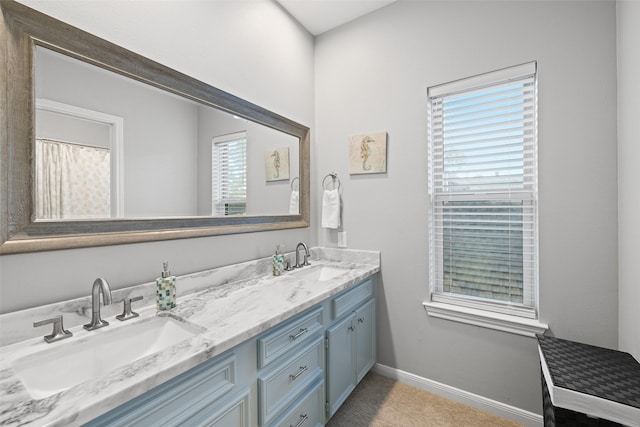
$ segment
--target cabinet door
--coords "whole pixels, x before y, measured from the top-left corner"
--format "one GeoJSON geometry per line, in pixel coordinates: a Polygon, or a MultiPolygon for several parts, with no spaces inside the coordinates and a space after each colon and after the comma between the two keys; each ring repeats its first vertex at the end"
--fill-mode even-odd
{"type": "Polygon", "coordinates": [[[356,368],[357,376],[356,380],[358,384],[366,374],[374,366],[376,355],[376,328],[375,305],[375,300],[371,299],[363,306],[358,309],[355,313],[356,341],[356,368]]]}
{"type": "Polygon", "coordinates": [[[355,387],[356,383],[355,368],[355,342],[356,338],[355,329],[355,313],[338,322],[327,330],[328,349],[327,350],[327,379],[328,401],[329,405],[327,417],[331,417],[335,413],[355,387]]]}

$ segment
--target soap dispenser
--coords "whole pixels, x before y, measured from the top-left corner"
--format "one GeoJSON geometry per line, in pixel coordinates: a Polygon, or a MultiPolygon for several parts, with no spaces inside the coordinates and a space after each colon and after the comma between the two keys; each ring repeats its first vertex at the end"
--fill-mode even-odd
{"type": "Polygon", "coordinates": [[[168,262],[163,262],[163,270],[160,277],[156,279],[156,283],[157,287],[156,292],[156,297],[157,309],[161,311],[172,309],[176,306],[176,277],[171,275],[168,269],[168,262]]]}
{"type": "Polygon", "coordinates": [[[274,276],[280,276],[284,272],[285,268],[285,263],[284,256],[281,252],[281,248],[285,246],[278,244],[276,247],[276,251],[272,257],[273,273],[274,276]]]}

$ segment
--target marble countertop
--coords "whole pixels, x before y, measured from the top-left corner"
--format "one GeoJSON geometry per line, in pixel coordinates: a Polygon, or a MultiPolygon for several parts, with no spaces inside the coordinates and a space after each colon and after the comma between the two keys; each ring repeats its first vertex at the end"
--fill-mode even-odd
{"type": "Polygon", "coordinates": [[[134,306],[140,317],[126,322],[120,322],[112,317],[121,311],[121,304],[115,304],[120,310],[103,313],[103,318],[111,323],[108,327],[95,331],[85,331],[81,325],[88,322],[91,301],[85,298],[0,316],[3,327],[3,343],[12,342],[0,348],[0,426],[69,426],[80,425],[128,401],[172,378],[224,352],[293,316],[354,285],[380,271],[380,252],[317,248],[312,248],[311,269],[320,264],[345,268],[344,273],[325,281],[309,280],[295,270],[278,277],[271,276],[269,258],[214,269],[178,277],[178,306],[170,311],[171,315],[203,328],[203,332],[161,351],[129,363],[106,375],[88,381],[43,399],[33,399],[12,368],[15,361],[25,356],[84,339],[91,334],[114,328],[123,328],[156,315],[153,282],[121,290],[113,297],[114,303],[133,296],[144,295],[144,301],[154,305],[134,306]],[[33,321],[43,319],[50,314],[64,314],[66,327],[75,335],[66,340],[50,344],[45,343],[41,336],[51,332],[46,328],[38,328],[38,337],[30,338],[33,321]],[[71,325],[67,325],[67,317],[72,319],[71,325]]]}

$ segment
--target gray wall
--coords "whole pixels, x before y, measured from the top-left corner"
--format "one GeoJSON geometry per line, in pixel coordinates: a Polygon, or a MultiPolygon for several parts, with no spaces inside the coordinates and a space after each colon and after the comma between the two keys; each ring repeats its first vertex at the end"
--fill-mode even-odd
{"type": "MultiPolygon", "coordinates": [[[[394,3],[316,39],[316,127],[318,180],[327,171],[337,171],[344,187],[344,225],[350,247],[382,250],[382,280],[379,287],[378,362],[536,413],[541,413],[539,365],[535,339],[427,317],[422,303],[428,296],[428,279],[426,90],[429,86],[537,59],[539,70],[539,141],[540,317],[557,336],[612,348],[617,347],[617,316],[616,30],[615,3],[609,1],[519,2],[407,2],[394,3]],[[350,135],[381,130],[389,132],[387,174],[349,176],[347,165],[347,140],[350,135]]],[[[335,247],[337,231],[319,230],[319,243],[335,247]]]]}
{"type": "Polygon", "coordinates": [[[124,217],[185,216],[197,214],[197,180],[196,176],[197,138],[197,107],[194,103],[160,91],[143,84],[46,49],[39,49],[36,61],[36,96],[70,105],[117,116],[123,119],[124,217]]]}
{"type": "Polygon", "coordinates": [[[50,139],[68,142],[73,142],[97,147],[110,148],[111,142],[110,131],[110,127],[105,124],[78,118],[45,110],[38,110],[36,116],[36,139],[50,139]]]}
{"type": "MultiPolygon", "coordinates": [[[[81,2],[73,1],[25,1],[23,3],[145,56],[311,127],[314,119],[313,93],[314,89],[313,38],[273,2],[266,0],[239,2],[154,2],[152,8],[147,1],[114,2],[110,1],[81,2]]],[[[299,240],[315,244],[315,234],[308,228],[277,232],[267,232],[215,237],[14,255],[0,256],[0,314],[61,300],[88,295],[94,279],[99,276],[107,278],[115,289],[154,280],[160,273],[163,261],[169,261],[172,273],[177,275],[270,255],[278,242],[292,249],[299,240]]]]}
{"type": "Polygon", "coordinates": [[[636,359],[640,360],[640,311],[638,307],[640,303],[640,242],[640,191],[638,187],[640,180],[640,127],[637,122],[640,109],[640,85],[638,81],[640,74],[640,2],[632,1],[617,1],[618,40],[618,145],[619,249],[619,349],[632,353],[636,359]]]}

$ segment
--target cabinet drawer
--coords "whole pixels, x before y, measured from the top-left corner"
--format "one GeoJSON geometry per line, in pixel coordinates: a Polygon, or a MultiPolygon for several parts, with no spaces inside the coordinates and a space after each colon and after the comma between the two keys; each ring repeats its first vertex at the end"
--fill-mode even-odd
{"type": "Polygon", "coordinates": [[[312,336],[323,328],[322,307],[319,307],[308,313],[296,318],[292,321],[265,336],[258,339],[258,367],[263,368],[282,355],[292,350],[307,338],[312,336]]]}
{"type": "Polygon", "coordinates": [[[262,425],[266,425],[298,396],[300,392],[316,378],[322,376],[324,363],[324,339],[320,336],[285,362],[264,375],[258,378],[258,386],[260,406],[260,419],[262,425]]]}
{"type": "Polygon", "coordinates": [[[351,311],[369,298],[373,296],[373,279],[369,279],[352,289],[338,296],[332,300],[332,315],[334,320],[351,311]]]}
{"type": "Polygon", "coordinates": [[[269,425],[269,427],[319,427],[324,425],[324,382],[320,376],[318,379],[290,409],[281,417],[269,425]]]}

